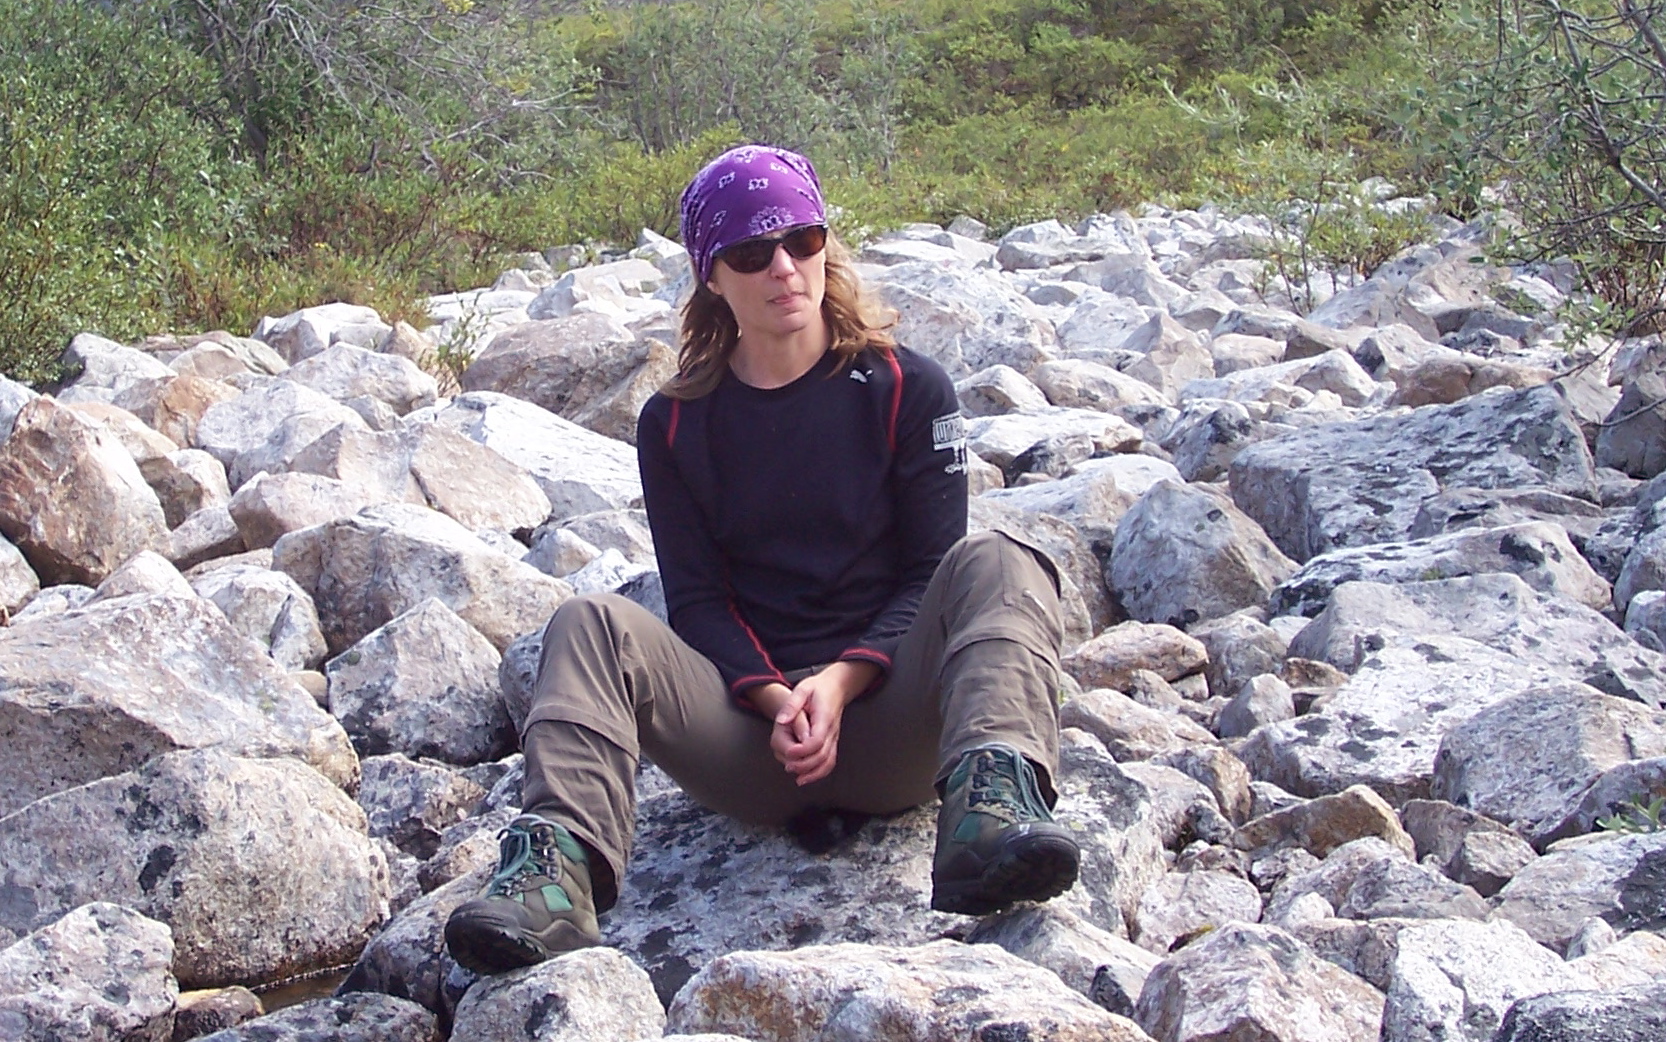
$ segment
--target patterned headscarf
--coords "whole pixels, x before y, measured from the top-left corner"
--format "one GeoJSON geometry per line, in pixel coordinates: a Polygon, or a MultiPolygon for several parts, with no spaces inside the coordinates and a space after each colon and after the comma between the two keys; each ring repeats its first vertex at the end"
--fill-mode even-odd
{"type": "Polygon", "coordinates": [[[826,223],[826,210],[817,175],[808,159],[791,151],[763,145],[742,146],[723,153],[699,171],[682,194],[680,206],[682,236],[700,282],[709,281],[717,252],[729,245],[783,228],[826,223]]]}

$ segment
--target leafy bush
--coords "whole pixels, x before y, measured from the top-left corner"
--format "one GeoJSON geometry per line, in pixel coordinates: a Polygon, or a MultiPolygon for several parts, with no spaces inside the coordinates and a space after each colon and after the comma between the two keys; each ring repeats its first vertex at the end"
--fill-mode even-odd
{"type": "Polygon", "coordinates": [[[1499,8],[1494,56],[1472,80],[1468,130],[1474,143],[1468,158],[1504,175],[1504,199],[1520,219],[1529,256],[1569,257],[1577,263],[1587,285],[1607,303],[1612,332],[1629,333],[1666,330],[1666,54],[1666,3],[1622,0],[1618,4],[1593,0],[1516,0],[1499,8]]]}
{"type": "Polygon", "coordinates": [[[202,69],[154,31],[134,37],[97,12],[48,0],[0,0],[0,371],[37,383],[56,375],[56,359],[69,335],[84,328],[123,338],[142,331],[157,304],[145,278],[153,251],[168,226],[200,231],[219,217],[207,170],[212,165],[210,140],[176,102],[203,87],[202,69]]]}

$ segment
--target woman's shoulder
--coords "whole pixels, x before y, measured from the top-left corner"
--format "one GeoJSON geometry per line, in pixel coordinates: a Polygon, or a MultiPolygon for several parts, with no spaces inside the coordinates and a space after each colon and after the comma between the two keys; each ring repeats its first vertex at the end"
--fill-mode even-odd
{"type": "MultiPolygon", "coordinates": [[[[945,392],[953,396],[953,381],[941,364],[932,358],[902,345],[898,345],[889,350],[890,361],[882,363],[901,379],[905,395],[911,392],[933,393],[940,395],[945,392]]],[[[883,356],[876,349],[870,349],[876,361],[883,356]]]]}

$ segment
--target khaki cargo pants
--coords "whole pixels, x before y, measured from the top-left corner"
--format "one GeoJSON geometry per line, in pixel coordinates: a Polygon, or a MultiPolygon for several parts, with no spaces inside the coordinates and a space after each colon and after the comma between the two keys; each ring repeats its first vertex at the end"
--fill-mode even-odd
{"type": "MultiPolygon", "coordinates": [[[[779,826],[810,807],[886,815],[928,802],[964,752],[996,740],[1015,747],[1036,765],[1050,804],[1058,751],[1056,700],[1062,627],[1056,573],[1044,553],[996,532],[982,532],[958,541],[940,562],[883,686],[849,706],[843,715],[835,769],[828,778],[800,788],[769,749],[772,721],[736,705],[714,665],[649,612],[620,595],[586,595],[562,604],[546,628],[531,710],[521,731],[526,770],[522,806],[561,823],[606,862],[592,867],[598,910],[612,907],[628,859],[635,823],[634,777],[639,757],[645,754],[701,805],[748,823],[779,826]]],[[[788,674],[793,683],[812,670],[788,674]]]]}

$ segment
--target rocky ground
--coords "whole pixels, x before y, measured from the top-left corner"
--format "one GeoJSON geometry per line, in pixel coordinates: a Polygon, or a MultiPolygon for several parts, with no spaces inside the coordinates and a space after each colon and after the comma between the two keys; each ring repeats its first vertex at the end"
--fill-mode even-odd
{"type": "Polygon", "coordinates": [[[1573,344],[1554,319],[1568,273],[1485,264],[1476,227],[1446,225],[1366,279],[1281,288],[1252,257],[1255,222],[1157,210],[1027,226],[987,244],[974,223],[906,228],[862,247],[863,273],[900,316],[899,337],[956,377],[974,455],[973,527],[1018,527],[1054,551],[1069,581],[1061,818],[1082,839],[1083,877],[1066,897],[978,921],[927,910],[934,809],[795,838],[710,816],[645,765],[636,851],[602,948],[476,981],[443,954],[440,924],[488,875],[520,788],[514,743],[547,614],[575,592],[616,590],[664,612],[630,443],[636,409],[674,367],[674,304],[688,283],[683,251],[649,232],[633,252],[568,269],[570,250],[528,256],[490,288],[435,299],[426,333],[339,303],[261,322],[251,338],[218,333],[124,346],[83,334],[67,350],[80,375],[50,396],[0,382],[0,1039],[720,1039],[1615,1042],[1666,1038],[1666,655],[1666,346],[1573,344]],[[347,970],[337,995],[263,1014],[259,992],[280,981],[347,970]],[[421,366],[439,346],[477,352],[456,387],[442,388],[421,366]],[[1302,318],[1291,294],[1324,301],[1302,318]]]}

